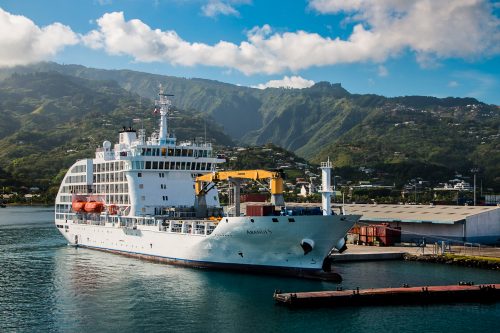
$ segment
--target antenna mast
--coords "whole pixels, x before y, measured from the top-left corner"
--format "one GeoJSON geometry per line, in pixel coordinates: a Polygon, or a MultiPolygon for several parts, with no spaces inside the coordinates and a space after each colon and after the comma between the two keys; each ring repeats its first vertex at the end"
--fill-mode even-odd
{"type": "Polygon", "coordinates": [[[163,86],[160,84],[159,100],[154,101],[157,108],[159,107],[160,115],[160,129],[159,136],[160,144],[164,144],[167,142],[168,134],[168,117],[170,114],[170,107],[172,103],[168,97],[175,96],[173,95],[164,93],[163,86]]]}

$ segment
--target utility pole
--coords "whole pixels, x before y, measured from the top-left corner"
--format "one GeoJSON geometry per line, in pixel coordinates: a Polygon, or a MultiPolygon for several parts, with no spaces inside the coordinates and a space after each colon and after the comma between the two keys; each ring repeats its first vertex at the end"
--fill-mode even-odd
{"type": "Polygon", "coordinates": [[[476,206],[476,173],[474,173],[474,190],[473,188],[474,194],[474,206],[476,206]]]}
{"type": "Polygon", "coordinates": [[[478,171],[478,168],[472,168],[474,169],[470,169],[472,170],[470,171],[474,173],[474,177],[473,192],[473,205],[476,206],[476,175],[478,171]]]}

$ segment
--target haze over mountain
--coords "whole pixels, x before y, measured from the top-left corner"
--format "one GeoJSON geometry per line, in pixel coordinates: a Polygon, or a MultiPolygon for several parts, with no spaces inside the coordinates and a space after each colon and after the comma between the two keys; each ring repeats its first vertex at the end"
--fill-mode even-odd
{"type": "Polygon", "coordinates": [[[336,166],[365,166],[385,164],[418,163],[440,166],[464,172],[476,165],[482,169],[490,186],[498,187],[500,183],[500,107],[482,103],[472,98],[440,98],[416,96],[391,98],[374,95],[351,94],[339,84],[320,82],[309,88],[301,89],[268,88],[262,90],[201,79],[189,79],[123,70],[103,70],[74,65],[59,65],[55,63],[41,63],[34,65],[0,70],[0,167],[17,175],[37,179],[28,169],[47,170],[45,181],[69,164],[75,157],[91,156],[91,150],[105,138],[114,140],[116,131],[122,125],[128,125],[133,118],[141,118],[150,129],[152,124],[150,113],[159,84],[163,85],[166,91],[174,94],[173,101],[180,118],[173,123],[180,136],[189,137],[200,136],[207,122],[207,132],[218,144],[225,145],[235,142],[246,145],[273,143],[316,162],[330,156],[336,166]],[[66,153],[75,150],[79,153],[66,153]]]}

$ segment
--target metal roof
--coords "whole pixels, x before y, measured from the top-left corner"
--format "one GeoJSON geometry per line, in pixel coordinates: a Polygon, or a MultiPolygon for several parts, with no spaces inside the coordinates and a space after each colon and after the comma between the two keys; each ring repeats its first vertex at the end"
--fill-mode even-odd
{"type": "Polygon", "coordinates": [[[348,214],[358,214],[363,215],[361,221],[393,222],[398,221],[412,223],[426,223],[449,224],[453,224],[475,215],[500,209],[498,206],[455,206],[433,205],[397,205],[375,204],[346,204],[345,208],[348,214]]]}
{"type": "MultiPolygon", "coordinates": [[[[417,223],[452,224],[463,221],[470,217],[484,213],[491,212],[498,210],[498,214],[500,217],[500,206],[458,206],[436,205],[400,205],[378,204],[344,204],[346,213],[351,214],[362,215],[360,221],[365,222],[371,221],[374,222],[394,222],[417,223]]],[[[303,203],[287,202],[287,206],[317,207],[321,206],[321,203],[303,203]]],[[[254,204],[261,205],[264,203],[258,202],[254,203],[253,202],[242,203],[242,208],[244,212],[247,204],[251,205],[254,204]]],[[[334,204],[331,206],[337,206],[340,204],[334,204]]],[[[333,209],[337,212],[339,210],[333,209]]]]}

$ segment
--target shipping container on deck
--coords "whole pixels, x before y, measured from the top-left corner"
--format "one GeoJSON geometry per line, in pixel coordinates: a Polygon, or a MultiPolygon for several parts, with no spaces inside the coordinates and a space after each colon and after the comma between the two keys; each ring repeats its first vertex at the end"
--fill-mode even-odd
{"type": "Polygon", "coordinates": [[[248,205],[246,208],[246,216],[270,216],[274,215],[275,210],[275,206],[271,205],[248,205]]]}

